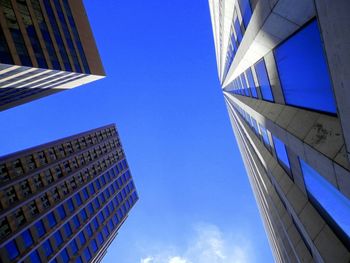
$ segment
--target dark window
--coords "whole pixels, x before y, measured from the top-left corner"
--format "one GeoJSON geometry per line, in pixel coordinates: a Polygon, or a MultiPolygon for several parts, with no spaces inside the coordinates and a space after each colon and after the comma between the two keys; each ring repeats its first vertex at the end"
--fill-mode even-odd
{"type": "Polygon", "coordinates": [[[3,32],[2,28],[0,26],[0,63],[9,64],[14,64],[11,54],[9,50],[8,45],[3,32]]]}
{"type": "Polygon", "coordinates": [[[100,233],[97,235],[97,239],[100,246],[104,241],[104,239],[102,233],[100,233]]]}
{"type": "Polygon", "coordinates": [[[69,199],[67,202],[67,204],[68,208],[71,213],[74,211],[74,205],[72,199],[69,199]]]}
{"type": "Polygon", "coordinates": [[[282,88],[286,104],[336,114],[336,106],[334,98],[330,79],[319,31],[316,20],[314,20],[303,29],[276,48],[274,52],[282,88]]]}
{"type": "Polygon", "coordinates": [[[274,100],[270,84],[266,68],[264,59],[263,58],[254,65],[256,73],[260,88],[262,96],[263,99],[269,101],[274,101],[274,100]]]}
{"type": "Polygon", "coordinates": [[[78,229],[80,227],[80,223],[78,218],[76,214],[73,218],[74,227],[78,229]]]}
{"type": "Polygon", "coordinates": [[[95,217],[92,221],[93,227],[95,232],[98,228],[99,226],[99,224],[96,218],[95,217]]]}
{"type": "Polygon", "coordinates": [[[14,240],[11,241],[5,245],[9,259],[12,260],[16,258],[19,254],[19,252],[16,244],[14,240]]]}
{"type": "Polygon", "coordinates": [[[260,132],[261,135],[263,139],[264,143],[266,146],[270,146],[270,143],[268,135],[266,128],[259,124],[260,132]]]}
{"type": "Polygon", "coordinates": [[[90,225],[88,225],[85,229],[89,237],[92,237],[93,233],[92,229],[90,225]]]}
{"type": "Polygon", "coordinates": [[[45,254],[47,257],[51,256],[51,255],[53,252],[53,250],[49,240],[47,240],[43,243],[42,247],[43,245],[43,249],[45,253],[45,254]]]}
{"type": "Polygon", "coordinates": [[[87,215],[84,209],[82,210],[81,210],[80,214],[83,221],[86,221],[87,219],[87,215]]]}
{"type": "Polygon", "coordinates": [[[75,199],[78,206],[80,206],[82,203],[82,201],[79,193],[78,192],[75,196],[75,199]]]}

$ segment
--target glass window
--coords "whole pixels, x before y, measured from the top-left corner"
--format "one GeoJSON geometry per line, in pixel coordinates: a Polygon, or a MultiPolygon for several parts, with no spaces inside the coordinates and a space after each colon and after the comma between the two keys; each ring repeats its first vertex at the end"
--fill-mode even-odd
{"type": "Polygon", "coordinates": [[[87,262],[89,262],[91,258],[91,254],[88,248],[84,249],[84,255],[87,262]]]}
{"type": "Polygon", "coordinates": [[[86,242],[85,236],[84,236],[83,232],[80,232],[79,235],[79,237],[81,245],[84,245],[86,242]]]}
{"type": "Polygon", "coordinates": [[[70,212],[73,212],[74,210],[74,205],[72,199],[70,199],[67,201],[67,205],[70,212]]]}
{"type": "Polygon", "coordinates": [[[63,205],[60,205],[57,209],[59,215],[61,220],[63,220],[66,216],[66,215],[63,205]]]}
{"type": "Polygon", "coordinates": [[[263,126],[259,124],[260,132],[261,135],[263,139],[265,145],[270,146],[270,143],[269,138],[267,132],[267,130],[263,126]]]}
{"type": "Polygon", "coordinates": [[[312,198],[318,205],[316,207],[321,206],[324,211],[328,216],[326,218],[330,217],[347,237],[348,239],[350,236],[350,226],[349,222],[350,214],[350,200],[347,198],[325,179],[315,170],[310,166],[303,160],[299,159],[302,171],[304,176],[304,180],[306,188],[309,194],[312,198]]]}
{"type": "Polygon", "coordinates": [[[108,226],[104,226],[103,228],[103,232],[106,237],[109,235],[109,231],[107,227],[108,226]]]}
{"type": "Polygon", "coordinates": [[[56,246],[59,247],[63,242],[62,236],[60,232],[58,231],[54,233],[54,237],[56,242],[56,246]]]}
{"type": "Polygon", "coordinates": [[[94,218],[92,222],[94,230],[96,231],[97,230],[99,226],[98,222],[96,218],[94,218]]]}
{"type": "Polygon", "coordinates": [[[30,232],[28,231],[30,230],[26,230],[21,234],[25,247],[28,248],[33,244],[33,240],[30,232]]]}
{"type": "Polygon", "coordinates": [[[84,209],[82,210],[81,210],[80,214],[83,221],[86,221],[87,219],[87,215],[84,209]]]}
{"type": "Polygon", "coordinates": [[[275,49],[274,53],[279,74],[281,84],[286,104],[327,112],[332,113],[336,113],[336,106],[326,62],[323,51],[322,43],[316,19],[275,49]]]}
{"type": "Polygon", "coordinates": [[[11,241],[5,245],[9,259],[12,260],[16,258],[19,254],[19,252],[16,244],[14,240],[11,241]]]}
{"type": "Polygon", "coordinates": [[[47,218],[50,228],[53,228],[57,223],[53,213],[51,211],[47,216],[47,218]]]}
{"type": "Polygon", "coordinates": [[[45,228],[41,220],[37,222],[36,221],[35,225],[37,232],[38,236],[41,237],[46,234],[45,228]]]}
{"type": "Polygon", "coordinates": [[[61,257],[64,263],[69,262],[69,256],[66,249],[67,248],[63,249],[61,253],[60,254],[61,257]]]}
{"type": "Polygon", "coordinates": [[[246,29],[250,21],[252,14],[252,10],[250,5],[250,1],[248,0],[238,0],[238,4],[239,4],[242,16],[244,26],[246,29]]]}
{"type": "Polygon", "coordinates": [[[75,240],[73,240],[69,243],[71,244],[69,245],[74,256],[78,251],[78,247],[77,244],[75,240]]]}
{"type": "Polygon", "coordinates": [[[95,254],[98,249],[97,244],[95,240],[92,240],[91,243],[92,250],[95,254]]]}
{"type": "Polygon", "coordinates": [[[75,196],[76,202],[79,207],[82,203],[82,201],[79,193],[78,192],[75,196]]]}
{"type": "Polygon", "coordinates": [[[49,240],[46,240],[43,244],[43,249],[45,253],[45,254],[47,257],[51,256],[51,255],[53,252],[53,250],[49,240]]]}
{"type": "Polygon", "coordinates": [[[92,237],[93,233],[92,229],[90,225],[88,225],[85,229],[89,237],[92,237]]]}
{"type": "Polygon", "coordinates": [[[29,257],[31,262],[32,263],[40,263],[42,262],[40,258],[39,254],[35,249],[35,251],[31,253],[29,257]]]}
{"type": "Polygon", "coordinates": [[[247,78],[249,88],[253,97],[255,98],[259,98],[258,97],[255,85],[254,79],[252,73],[251,68],[248,68],[245,73],[247,78]]]}
{"type": "Polygon", "coordinates": [[[289,160],[285,145],[284,144],[283,142],[274,136],[273,137],[274,145],[277,157],[279,161],[283,166],[289,170],[290,168],[289,160]]]}
{"type": "Polygon", "coordinates": [[[97,237],[97,239],[100,246],[104,241],[104,239],[102,233],[99,233],[97,237]]]}
{"type": "Polygon", "coordinates": [[[83,263],[83,262],[80,256],[77,258],[76,259],[75,263],[83,263]]]}
{"type": "Polygon", "coordinates": [[[265,62],[263,57],[260,61],[259,61],[254,65],[256,73],[260,88],[262,96],[263,99],[269,101],[274,101],[274,100],[270,84],[267,72],[265,62]]]}
{"type": "Polygon", "coordinates": [[[72,231],[70,226],[68,222],[63,226],[65,227],[63,227],[67,237],[71,236],[72,235],[72,231]]]}
{"type": "Polygon", "coordinates": [[[251,124],[253,128],[255,133],[258,134],[259,134],[258,125],[256,120],[252,117],[251,118],[251,124]]]}
{"type": "Polygon", "coordinates": [[[73,218],[74,227],[78,229],[80,227],[80,223],[78,218],[76,214],[73,218]]]}

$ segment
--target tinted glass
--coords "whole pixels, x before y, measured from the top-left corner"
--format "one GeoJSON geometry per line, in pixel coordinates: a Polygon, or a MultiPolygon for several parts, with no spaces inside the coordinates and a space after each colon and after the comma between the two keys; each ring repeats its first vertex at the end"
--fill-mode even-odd
{"type": "Polygon", "coordinates": [[[31,261],[31,263],[40,263],[42,262],[39,255],[37,251],[33,251],[35,252],[31,253],[29,257],[31,261]]]}
{"type": "Polygon", "coordinates": [[[31,235],[29,231],[30,230],[26,230],[21,234],[23,235],[21,235],[24,242],[24,244],[26,248],[30,247],[33,243],[33,240],[31,235]]]}
{"type": "Polygon", "coordinates": [[[243,20],[243,21],[245,28],[247,27],[251,18],[252,14],[251,6],[250,5],[250,1],[248,0],[238,0],[238,4],[239,4],[243,20]]]}
{"type": "Polygon", "coordinates": [[[245,73],[246,73],[247,81],[248,81],[248,85],[251,91],[253,97],[258,98],[257,93],[255,85],[254,80],[252,73],[251,68],[248,68],[245,73]]]}
{"type": "Polygon", "coordinates": [[[274,100],[270,84],[266,68],[264,59],[262,59],[259,61],[254,65],[260,88],[262,96],[263,99],[269,101],[274,101],[274,100]]]}
{"type": "Polygon", "coordinates": [[[53,250],[49,240],[47,240],[42,244],[44,245],[42,245],[46,256],[49,257],[53,252],[53,250]]]}
{"type": "Polygon", "coordinates": [[[304,161],[300,159],[301,166],[304,177],[305,185],[308,192],[317,202],[334,221],[349,238],[350,236],[350,200],[341,193],[315,170],[304,161]]]}
{"type": "Polygon", "coordinates": [[[43,224],[41,220],[36,223],[35,224],[35,228],[36,226],[37,233],[39,237],[42,237],[45,233],[46,232],[43,224]]]}
{"type": "Polygon", "coordinates": [[[292,105],[332,113],[336,113],[336,106],[330,80],[319,31],[316,19],[303,29],[276,48],[274,52],[282,88],[286,103],[292,105]]]}

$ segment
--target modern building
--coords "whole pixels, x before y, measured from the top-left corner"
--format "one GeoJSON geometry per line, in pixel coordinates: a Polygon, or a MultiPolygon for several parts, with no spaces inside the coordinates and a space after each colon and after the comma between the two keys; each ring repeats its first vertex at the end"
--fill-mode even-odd
{"type": "Polygon", "coordinates": [[[0,111],[61,91],[75,87],[104,77],[105,73],[100,58],[88,20],[82,0],[0,0],[0,111]]]}
{"type": "Polygon", "coordinates": [[[137,194],[116,129],[113,124],[12,154],[0,158],[0,262],[23,262],[27,263],[48,262],[58,263],[73,262],[100,262],[121,226],[126,219],[130,210],[138,199],[137,194]]]}
{"type": "Polygon", "coordinates": [[[219,78],[233,129],[263,221],[276,262],[350,262],[350,123],[350,17],[350,0],[209,0],[219,78]]]}

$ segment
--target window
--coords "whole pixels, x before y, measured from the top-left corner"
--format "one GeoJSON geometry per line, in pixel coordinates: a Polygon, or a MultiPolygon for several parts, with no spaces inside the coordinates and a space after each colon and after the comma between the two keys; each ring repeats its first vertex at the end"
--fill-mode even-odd
{"type": "Polygon", "coordinates": [[[286,148],[283,142],[274,136],[273,137],[274,145],[277,157],[280,163],[283,167],[289,171],[290,170],[290,166],[288,156],[286,149],[286,148]]]}
{"type": "Polygon", "coordinates": [[[35,251],[31,253],[29,257],[31,262],[32,263],[40,263],[42,262],[40,258],[39,254],[35,249],[35,251]]]}
{"type": "Polygon", "coordinates": [[[95,240],[92,240],[91,243],[91,247],[93,252],[94,252],[95,254],[98,249],[97,244],[95,240]]]}
{"type": "Polygon", "coordinates": [[[69,222],[68,222],[64,225],[63,229],[64,228],[65,233],[67,237],[70,237],[72,235],[72,231],[71,228],[69,224],[69,222]]]}
{"type": "Polygon", "coordinates": [[[251,6],[250,5],[250,1],[248,0],[238,0],[238,4],[239,4],[242,16],[244,26],[246,29],[250,21],[252,14],[251,6]]]}
{"type": "Polygon", "coordinates": [[[51,254],[53,253],[53,250],[49,240],[46,240],[43,244],[42,246],[46,256],[48,257],[52,255],[51,254]]]}
{"type": "Polygon", "coordinates": [[[35,225],[38,236],[41,237],[46,234],[45,228],[41,220],[37,222],[36,221],[35,225]]]}
{"type": "Polygon", "coordinates": [[[79,206],[83,203],[82,202],[81,198],[78,192],[75,196],[75,199],[78,206],[79,206]]]}
{"type": "Polygon", "coordinates": [[[71,213],[74,211],[74,205],[72,199],[69,199],[67,202],[67,204],[68,208],[71,213]]]}
{"type": "Polygon", "coordinates": [[[54,233],[54,236],[53,234],[56,244],[56,246],[59,247],[63,242],[62,236],[60,232],[58,231],[54,233]]]}
{"type": "Polygon", "coordinates": [[[110,234],[108,229],[107,226],[104,226],[103,228],[103,232],[106,237],[108,237],[109,233],[110,234]]]}
{"type": "Polygon", "coordinates": [[[10,187],[5,190],[5,194],[6,193],[9,204],[11,204],[19,200],[18,199],[18,198],[16,194],[15,190],[13,186],[10,187]]]}
{"type": "Polygon", "coordinates": [[[331,82],[328,71],[326,62],[323,51],[321,38],[316,19],[276,48],[274,52],[276,63],[283,92],[286,104],[326,112],[336,114],[336,107],[332,90],[331,82]]]}
{"type": "Polygon", "coordinates": [[[66,215],[63,205],[60,205],[57,209],[59,215],[61,220],[63,220],[66,216],[66,215]]]}
{"type": "Polygon", "coordinates": [[[30,232],[28,231],[30,230],[24,230],[26,231],[22,232],[21,237],[22,235],[23,242],[25,246],[25,248],[29,248],[33,243],[33,240],[30,232]]]}
{"type": "Polygon", "coordinates": [[[254,98],[258,98],[257,92],[256,89],[254,79],[252,73],[251,68],[248,68],[245,73],[246,73],[247,80],[249,89],[250,89],[251,93],[254,98]]]}
{"type": "Polygon", "coordinates": [[[50,228],[53,228],[57,223],[56,219],[55,218],[53,213],[51,211],[47,216],[47,218],[50,228]]]}
{"type": "Polygon", "coordinates": [[[268,135],[266,128],[259,124],[260,132],[261,135],[263,139],[264,144],[268,147],[270,146],[270,143],[268,135]]]}
{"type": "Polygon", "coordinates": [[[274,100],[270,84],[266,68],[264,59],[263,58],[254,65],[256,73],[260,88],[263,100],[270,101],[274,101],[274,100]]]}
{"type": "Polygon", "coordinates": [[[87,220],[87,215],[84,209],[82,210],[81,210],[80,214],[83,221],[83,222],[87,220]]]}
{"type": "Polygon", "coordinates": [[[14,240],[11,241],[5,245],[7,252],[8,255],[10,260],[12,260],[16,258],[19,254],[19,252],[16,244],[14,240]]]}
{"type": "Polygon", "coordinates": [[[91,215],[94,213],[94,209],[92,205],[92,203],[89,203],[87,206],[87,208],[89,212],[90,216],[91,215]]]}
{"type": "Polygon", "coordinates": [[[99,233],[97,237],[97,238],[99,245],[103,245],[101,244],[105,241],[104,240],[102,233],[99,233]]]}
{"type": "Polygon", "coordinates": [[[66,263],[67,262],[69,262],[69,256],[66,249],[67,248],[63,249],[61,253],[60,254],[60,255],[62,259],[62,261],[66,263]]]}
{"type": "Polygon", "coordinates": [[[80,227],[80,223],[78,218],[76,214],[73,218],[74,227],[78,229],[80,227]]]}
{"type": "Polygon", "coordinates": [[[90,225],[88,225],[85,229],[89,237],[92,237],[93,233],[92,229],[90,225]]]}
{"type": "Polygon", "coordinates": [[[80,232],[78,236],[79,236],[79,238],[81,245],[84,245],[86,242],[85,236],[84,236],[83,232],[80,232]]]}
{"type": "Polygon", "coordinates": [[[92,221],[93,227],[95,232],[97,230],[99,226],[98,222],[96,218],[95,217],[92,221]]]}
{"type": "Polygon", "coordinates": [[[346,235],[348,240],[350,236],[350,226],[349,222],[350,214],[350,200],[341,193],[322,176],[315,170],[310,166],[303,160],[299,158],[300,163],[302,171],[304,178],[305,185],[312,202],[317,204],[316,207],[320,207],[322,214],[326,213],[326,219],[330,218],[333,224],[335,223],[339,229],[338,232],[341,232],[342,235],[346,235]]]}
{"type": "Polygon", "coordinates": [[[75,240],[72,240],[69,245],[71,249],[73,255],[74,255],[78,252],[78,248],[77,244],[75,240]]]}
{"type": "Polygon", "coordinates": [[[88,248],[85,248],[84,251],[84,255],[87,262],[89,262],[91,258],[91,254],[88,248]]]}
{"type": "Polygon", "coordinates": [[[17,227],[19,227],[23,225],[26,221],[25,217],[24,216],[23,211],[20,209],[19,209],[14,213],[15,219],[15,220],[17,227]]]}

